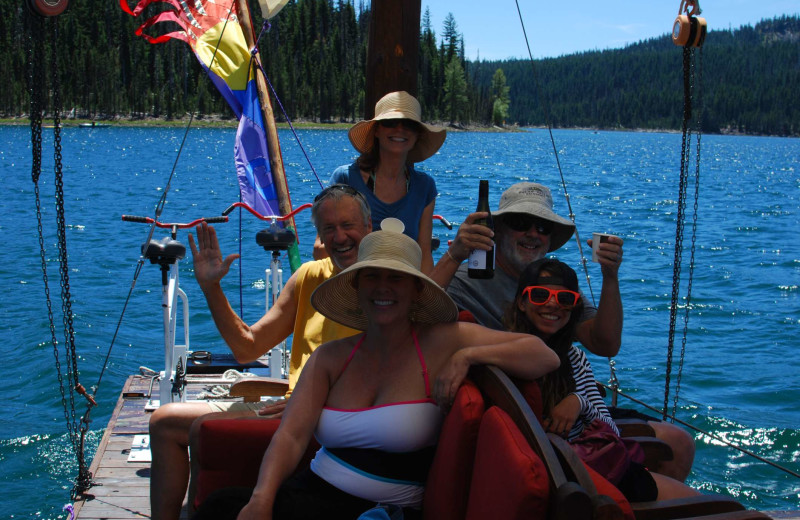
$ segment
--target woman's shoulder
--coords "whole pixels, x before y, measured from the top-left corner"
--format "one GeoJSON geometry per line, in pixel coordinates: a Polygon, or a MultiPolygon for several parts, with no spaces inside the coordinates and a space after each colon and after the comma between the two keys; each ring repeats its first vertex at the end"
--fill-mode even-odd
{"type": "Polygon", "coordinates": [[[434,179],[430,174],[423,170],[418,169],[415,164],[414,166],[413,164],[408,167],[409,173],[409,177],[413,177],[422,182],[429,183],[435,183],[434,179]]]}
{"type": "Polygon", "coordinates": [[[434,178],[426,172],[418,170],[412,165],[409,170],[409,176],[411,181],[412,191],[424,196],[426,205],[435,198],[437,193],[436,184],[434,178]]]}
{"type": "Polygon", "coordinates": [[[311,356],[316,357],[316,362],[324,367],[328,370],[332,370],[337,373],[341,370],[343,364],[350,355],[361,337],[362,337],[362,332],[353,336],[332,340],[324,343],[315,349],[311,356]]]}
{"type": "Polygon", "coordinates": [[[473,338],[476,333],[480,333],[484,328],[474,323],[454,321],[455,322],[444,322],[426,325],[416,325],[416,331],[421,342],[426,342],[432,344],[436,348],[449,350],[457,348],[462,345],[464,340],[473,338]]]}
{"type": "Polygon", "coordinates": [[[348,184],[352,173],[354,172],[360,174],[360,170],[356,162],[354,162],[349,164],[345,164],[335,168],[331,177],[331,184],[338,183],[343,183],[348,184]]]}

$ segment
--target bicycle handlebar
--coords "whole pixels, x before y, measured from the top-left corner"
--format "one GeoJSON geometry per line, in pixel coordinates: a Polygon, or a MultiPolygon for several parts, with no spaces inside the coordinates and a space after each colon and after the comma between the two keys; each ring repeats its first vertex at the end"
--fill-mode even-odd
{"type": "Polygon", "coordinates": [[[446,219],[446,218],[441,215],[435,215],[437,214],[433,215],[433,219],[437,219],[441,221],[447,228],[448,230],[452,230],[453,228],[453,224],[446,219]]]}
{"type": "Polygon", "coordinates": [[[258,218],[262,220],[268,220],[285,221],[294,217],[298,213],[303,210],[312,207],[311,203],[304,204],[296,208],[291,212],[284,216],[269,215],[269,216],[262,215],[247,204],[243,202],[236,202],[227,208],[222,214],[225,216],[229,215],[236,207],[239,207],[245,209],[258,218]]]}
{"type": "Polygon", "coordinates": [[[203,222],[212,223],[221,223],[228,222],[228,216],[220,216],[199,218],[187,223],[166,223],[157,221],[150,217],[127,215],[122,215],[121,219],[124,221],[151,224],[155,223],[156,226],[160,228],[170,229],[174,228],[179,229],[192,228],[203,222]]]}

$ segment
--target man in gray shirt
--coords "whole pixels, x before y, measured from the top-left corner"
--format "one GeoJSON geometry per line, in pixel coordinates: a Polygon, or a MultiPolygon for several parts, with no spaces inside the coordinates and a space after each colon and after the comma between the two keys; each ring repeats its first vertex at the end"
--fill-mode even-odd
{"type": "MultiPolygon", "coordinates": [[[[514,298],[520,274],[528,264],[563,246],[571,237],[575,229],[573,222],[554,213],[551,193],[547,187],[537,183],[523,182],[512,185],[502,194],[497,211],[492,212],[494,232],[474,222],[486,217],[487,213],[477,212],[469,215],[459,229],[455,239],[435,266],[431,277],[444,287],[460,309],[469,311],[479,324],[496,329],[503,329],[502,316],[514,298]],[[490,250],[495,243],[495,271],[492,279],[473,279],[468,276],[466,261],[472,249],[490,250]]],[[[620,350],[623,318],[618,273],[623,253],[623,239],[610,236],[608,241],[599,245],[598,257],[602,275],[602,284],[599,302],[596,308],[584,298],[585,310],[576,335],[585,348],[596,355],[610,357],[615,356],[620,350]]],[[[657,471],[682,481],[689,475],[694,457],[694,440],[687,432],[670,423],[650,421],[658,437],[671,445],[675,460],[662,462],[657,471]]],[[[591,248],[592,240],[587,241],[591,248]]]]}
{"type": "MultiPolygon", "coordinates": [[[[470,312],[481,325],[496,329],[503,329],[502,316],[515,295],[519,275],[528,264],[563,246],[576,230],[572,222],[555,214],[550,190],[540,183],[515,183],[503,193],[497,211],[492,212],[495,230],[493,234],[487,227],[473,223],[478,219],[486,217],[485,213],[471,213],[460,227],[456,237],[446,253],[435,266],[432,277],[444,287],[459,307],[470,312]],[[473,279],[468,277],[466,264],[462,265],[472,249],[490,249],[494,240],[495,246],[495,276],[490,279],[473,279]]],[[[585,312],[577,333],[577,338],[590,352],[603,356],[617,355],[621,342],[623,313],[619,289],[618,272],[622,257],[622,238],[612,237],[601,245],[599,255],[603,280],[599,305],[597,309],[584,298],[585,312]]]]}

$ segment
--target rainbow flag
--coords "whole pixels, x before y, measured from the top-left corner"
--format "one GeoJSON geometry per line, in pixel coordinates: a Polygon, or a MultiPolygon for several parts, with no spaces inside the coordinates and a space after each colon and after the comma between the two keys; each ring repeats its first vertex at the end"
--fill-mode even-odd
{"type": "MultiPolygon", "coordinates": [[[[216,87],[231,107],[239,121],[234,150],[234,157],[242,201],[263,215],[281,215],[276,182],[286,183],[283,172],[273,172],[271,168],[264,117],[261,109],[256,79],[257,64],[248,47],[243,28],[239,22],[238,3],[234,0],[140,0],[132,10],[126,0],[120,0],[121,9],[136,18],[151,4],[158,2],[169,5],[169,9],[151,16],[134,33],[152,44],[167,42],[171,39],[181,40],[188,44],[216,87]],[[171,23],[177,25],[177,30],[153,37],[144,32],[158,23],[171,23]]],[[[261,5],[266,18],[274,16],[288,0],[270,0],[270,5],[261,5]]],[[[297,268],[292,261],[292,270],[297,268]]]]}

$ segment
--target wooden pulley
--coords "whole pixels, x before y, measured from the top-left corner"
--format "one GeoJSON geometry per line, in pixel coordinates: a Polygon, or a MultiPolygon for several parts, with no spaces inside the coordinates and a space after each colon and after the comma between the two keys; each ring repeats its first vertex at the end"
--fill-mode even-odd
{"type": "Polygon", "coordinates": [[[707,31],[707,24],[705,19],[694,15],[702,13],[699,6],[699,0],[682,0],[679,10],[679,14],[673,25],[672,38],[674,44],[681,46],[700,47],[703,45],[707,31]]]}
{"type": "Polygon", "coordinates": [[[64,12],[68,6],[70,0],[28,0],[27,3],[32,12],[41,16],[48,17],[58,16],[64,12]]]}

